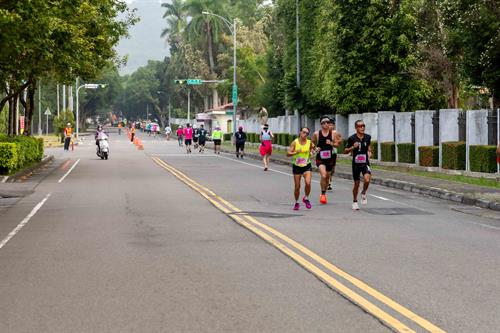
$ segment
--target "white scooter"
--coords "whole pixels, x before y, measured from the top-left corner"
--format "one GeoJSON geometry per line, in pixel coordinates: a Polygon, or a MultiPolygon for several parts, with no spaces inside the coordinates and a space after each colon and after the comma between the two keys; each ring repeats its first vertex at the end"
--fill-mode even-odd
{"type": "Polygon", "coordinates": [[[100,133],[97,139],[98,141],[97,154],[97,156],[104,160],[104,159],[107,160],[109,156],[109,147],[108,136],[104,133],[100,133]]]}

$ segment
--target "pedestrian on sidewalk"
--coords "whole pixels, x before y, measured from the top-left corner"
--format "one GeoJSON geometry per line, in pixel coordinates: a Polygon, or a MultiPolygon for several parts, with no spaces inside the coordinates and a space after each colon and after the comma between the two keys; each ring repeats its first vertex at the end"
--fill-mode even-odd
{"type": "Polygon", "coordinates": [[[223,133],[218,125],[217,127],[216,125],[215,129],[212,134],[212,138],[214,143],[214,153],[216,154],[220,154],[221,149],[221,145],[223,136],[223,133]]]}
{"type": "Polygon", "coordinates": [[[336,131],[336,126],[335,119],[331,118],[330,118],[330,129],[331,129],[333,133],[334,143],[334,147],[332,152],[333,162],[333,168],[330,174],[329,184],[327,189],[328,191],[332,191],[332,179],[335,172],[337,160],[338,148],[341,144],[343,140],[341,135],[340,133],[336,131]]]}
{"type": "Polygon", "coordinates": [[[262,156],[263,160],[264,167],[264,171],[268,171],[269,163],[273,148],[272,147],[272,140],[274,137],[273,133],[269,130],[269,128],[268,124],[265,124],[260,134],[260,139],[261,143],[260,148],[260,155],[262,156]]]}
{"type": "Polygon", "coordinates": [[[184,141],[186,149],[186,151],[189,155],[191,152],[191,148],[193,137],[193,129],[190,124],[191,123],[187,123],[186,126],[183,131],[184,141]]]}
{"type": "Polygon", "coordinates": [[[71,142],[72,134],[72,130],[71,123],[67,123],[67,125],[64,130],[64,149],[65,151],[69,151],[69,147],[71,142]]]}
{"type": "Polygon", "coordinates": [[[243,126],[239,126],[238,131],[234,134],[235,139],[236,151],[236,157],[239,158],[243,159],[244,154],[244,150],[246,139],[246,134],[243,130],[243,126]]]}
{"type": "Polygon", "coordinates": [[[330,180],[331,173],[333,169],[334,163],[333,150],[338,147],[338,145],[334,139],[333,131],[330,126],[331,122],[329,116],[322,116],[320,119],[321,129],[314,132],[312,140],[316,147],[317,154],[316,159],[316,164],[319,170],[321,177],[320,185],[321,189],[320,200],[319,200],[321,204],[327,204],[327,198],[326,193],[330,180]]]}
{"type": "Polygon", "coordinates": [[[201,123],[200,127],[197,132],[198,136],[199,149],[199,153],[204,153],[206,142],[207,135],[208,133],[206,129],[204,129],[204,125],[202,124],[201,123]]]}
{"type": "Polygon", "coordinates": [[[365,123],[361,120],[356,120],[355,125],[356,133],[348,138],[347,144],[344,153],[352,155],[352,171],[354,183],[353,192],[353,199],[352,210],[359,210],[358,200],[360,180],[360,175],[363,174],[363,189],[361,193],[363,206],[367,204],[367,195],[366,195],[371,179],[371,171],[369,159],[372,157],[371,140],[371,136],[365,133],[365,123]]]}
{"type": "Polygon", "coordinates": [[[295,204],[292,210],[299,210],[300,206],[299,202],[301,183],[301,179],[304,178],[305,186],[305,195],[302,200],[307,209],[311,209],[312,206],[309,200],[309,196],[311,191],[311,154],[314,149],[314,145],[309,138],[310,130],[306,127],[302,127],[298,138],[292,142],[287,152],[287,156],[292,157],[292,170],[294,181],[294,192],[295,204]]]}
{"type": "Polygon", "coordinates": [[[176,132],[177,137],[178,139],[179,147],[182,147],[183,145],[183,126],[179,126],[176,132]]]}

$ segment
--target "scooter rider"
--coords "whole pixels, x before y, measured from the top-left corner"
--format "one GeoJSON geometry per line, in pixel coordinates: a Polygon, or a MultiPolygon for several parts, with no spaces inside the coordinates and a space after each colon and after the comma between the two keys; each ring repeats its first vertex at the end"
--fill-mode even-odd
{"type": "Polygon", "coordinates": [[[103,129],[104,128],[100,125],[98,125],[95,135],[96,145],[99,152],[100,154],[100,150],[99,139],[100,139],[104,136],[108,137],[107,136],[107,135],[103,129]]]}

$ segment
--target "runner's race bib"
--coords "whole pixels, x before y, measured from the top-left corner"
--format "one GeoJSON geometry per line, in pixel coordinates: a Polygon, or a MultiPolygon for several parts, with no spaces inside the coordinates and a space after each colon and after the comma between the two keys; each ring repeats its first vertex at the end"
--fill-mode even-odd
{"type": "Polygon", "coordinates": [[[331,157],[331,151],[329,150],[325,150],[327,151],[320,151],[320,158],[323,159],[330,159],[331,157]]]}
{"type": "Polygon", "coordinates": [[[305,166],[309,163],[307,163],[307,159],[305,158],[297,158],[296,161],[296,165],[301,166],[305,166]]]}
{"type": "Polygon", "coordinates": [[[367,162],[367,155],[365,154],[360,154],[355,157],[355,163],[360,164],[366,164],[367,162]]]}

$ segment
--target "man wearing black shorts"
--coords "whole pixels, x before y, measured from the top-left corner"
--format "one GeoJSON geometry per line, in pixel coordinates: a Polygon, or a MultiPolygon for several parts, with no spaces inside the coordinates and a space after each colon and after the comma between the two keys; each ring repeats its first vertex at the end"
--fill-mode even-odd
{"type": "Polygon", "coordinates": [[[236,153],[236,157],[239,158],[243,159],[244,154],[244,150],[246,139],[246,134],[243,130],[243,127],[240,126],[234,136],[235,137],[236,153]]]}
{"type": "Polygon", "coordinates": [[[199,129],[197,130],[199,147],[199,152],[202,153],[204,152],[206,142],[207,134],[208,134],[206,129],[204,129],[204,125],[202,124],[201,124],[199,129]]]}
{"type": "Polygon", "coordinates": [[[330,128],[330,119],[327,115],[320,118],[321,129],[313,133],[312,141],[317,148],[316,164],[319,170],[321,177],[321,181],[320,183],[321,187],[320,204],[327,204],[326,192],[330,181],[330,175],[333,169],[334,165],[333,151],[338,145],[334,139],[333,132],[330,128]]]}
{"type": "Polygon", "coordinates": [[[369,159],[371,158],[372,152],[370,144],[371,144],[371,136],[365,133],[365,125],[362,120],[358,120],[355,122],[356,134],[349,137],[344,153],[352,155],[352,171],[354,183],[353,192],[353,199],[352,210],[359,210],[358,199],[360,180],[360,175],[362,174],[364,180],[362,194],[362,204],[367,205],[367,198],[366,194],[371,180],[371,171],[369,159]]]}

